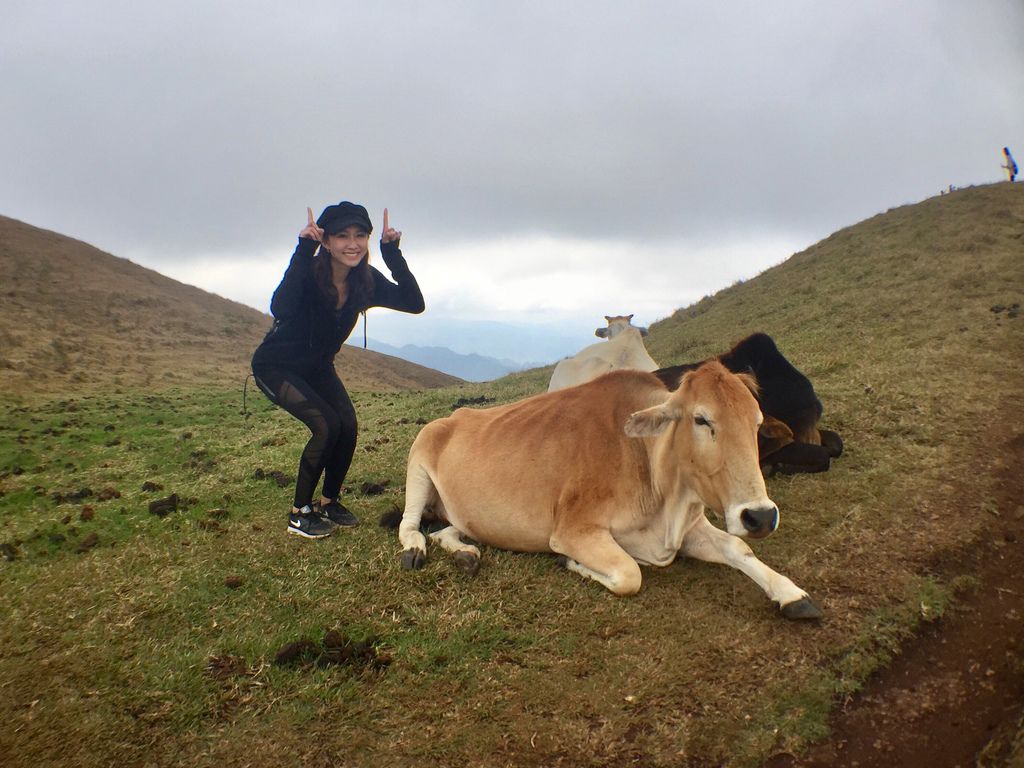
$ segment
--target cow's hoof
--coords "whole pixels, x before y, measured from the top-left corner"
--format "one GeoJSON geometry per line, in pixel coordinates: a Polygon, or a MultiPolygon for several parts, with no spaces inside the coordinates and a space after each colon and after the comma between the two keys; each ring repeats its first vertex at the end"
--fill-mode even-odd
{"type": "Polygon", "coordinates": [[[781,611],[784,617],[791,620],[813,620],[822,618],[823,612],[811,601],[808,596],[781,606],[781,611]]]}
{"type": "Polygon", "coordinates": [[[468,551],[459,551],[454,554],[454,560],[457,567],[468,575],[472,576],[476,575],[479,570],[480,564],[480,557],[468,551]]]}
{"type": "Polygon", "coordinates": [[[560,567],[567,568],[569,563],[569,558],[565,555],[557,555],[556,562],[560,567]]]}
{"type": "Polygon", "coordinates": [[[841,456],[844,448],[844,444],[840,436],[836,432],[829,430],[819,430],[821,440],[821,444],[832,458],[837,458],[841,456]]]}
{"type": "Polygon", "coordinates": [[[427,560],[427,556],[424,550],[415,548],[411,548],[401,552],[401,564],[403,569],[408,570],[418,570],[423,568],[427,560]]]}

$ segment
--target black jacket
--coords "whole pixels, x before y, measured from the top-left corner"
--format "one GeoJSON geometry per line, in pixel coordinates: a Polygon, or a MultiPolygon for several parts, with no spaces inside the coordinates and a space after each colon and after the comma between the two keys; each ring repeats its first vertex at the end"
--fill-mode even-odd
{"type": "Polygon", "coordinates": [[[392,283],[372,266],[373,288],[370,298],[358,307],[352,298],[340,309],[336,310],[323,296],[316,284],[312,269],[317,242],[301,237],[287,269],[271,300],[271,312],[275,319],[273,326],[253,355],[253,367],[273,367],[299,371],[311,371],[332,363],[341,346],[351,333],[359,312],[371,307],[384,307],[411,313],[421,313],[424,309],[424,301],[418,285],[398,247],[393,243],[381,243],[382,257],[396,282],[392,283]]]}

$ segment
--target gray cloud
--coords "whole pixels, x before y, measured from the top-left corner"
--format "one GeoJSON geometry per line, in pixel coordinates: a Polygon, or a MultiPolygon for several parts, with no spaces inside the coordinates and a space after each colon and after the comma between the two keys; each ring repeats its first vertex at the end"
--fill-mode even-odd
{"type": "Polygon", "coordinates": [[[1024,6],[1015,0],[973,2],[721,4],[667,2],[576,2],[308,4],[288,8],[240,2],[126,3],[41,2],[0,10],[4,119],[0,124],[0,212],[89,240],[120,255],[147,253],[157,262],[186,254],[288,247],[306,208],[348,198],[365,201],[375,214],[389,205],[403,229],[435,244],[536,234],[573,238],[706,242],[769,233],[814,239],[887,207],[927,196],[946,186],[999,180],[998,151],[1005,144],[1024,146],[1024,6]]]}

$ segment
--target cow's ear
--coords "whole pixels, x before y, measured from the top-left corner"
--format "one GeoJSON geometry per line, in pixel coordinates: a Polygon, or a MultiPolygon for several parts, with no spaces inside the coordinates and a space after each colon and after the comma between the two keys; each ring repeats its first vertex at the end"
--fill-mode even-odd
{"type": "Polygon", "coordinates": [[[765,415],[762,423],[759,428],[758,432],[762,437],[772,439],[785,440],[792,443],[794,437],[793,432],[787,424],[771,416],[765,415]]]}
{"type": "Polygon", "coordinates": [[[626,422],[624,429],[625,434],[630,437],[643,437],[656,436],[664,432],[667,427],[681,418],[681,413],[678,408],[667,403],[632,413],[626,422]]]}
{"type": "Polygon", "coordinates": [[[595,331],[595,335],[600,338],[605,338],[608,334],[608,330],[607,326],[602,328],[597,328],[595,331]]]}

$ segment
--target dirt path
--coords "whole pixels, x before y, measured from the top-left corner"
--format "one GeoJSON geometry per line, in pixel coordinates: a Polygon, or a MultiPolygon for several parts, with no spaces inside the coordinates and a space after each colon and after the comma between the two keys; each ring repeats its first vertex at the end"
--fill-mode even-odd
{"type": "MultiPolygon", "coordinates": [[[[978,586],[962,595],[942,619],[925,628],[900,657],[834,716],[831,739],[801,758],[780,754],[766,764],[770,768],[806,768],[856,766],[952,768],[956,766],[1024,766],[1024,577],[1024,432],[993,442],[1004,448],[987,461],[989,471],[995,470],[998,515],[992,515],[988,533],[981,545],[940,563],[940,571],[950,574],[975,573],[978,586]]],[[[1017,426],[1019,410],[1015,417],[1003,423],[1017,426]]]]}

